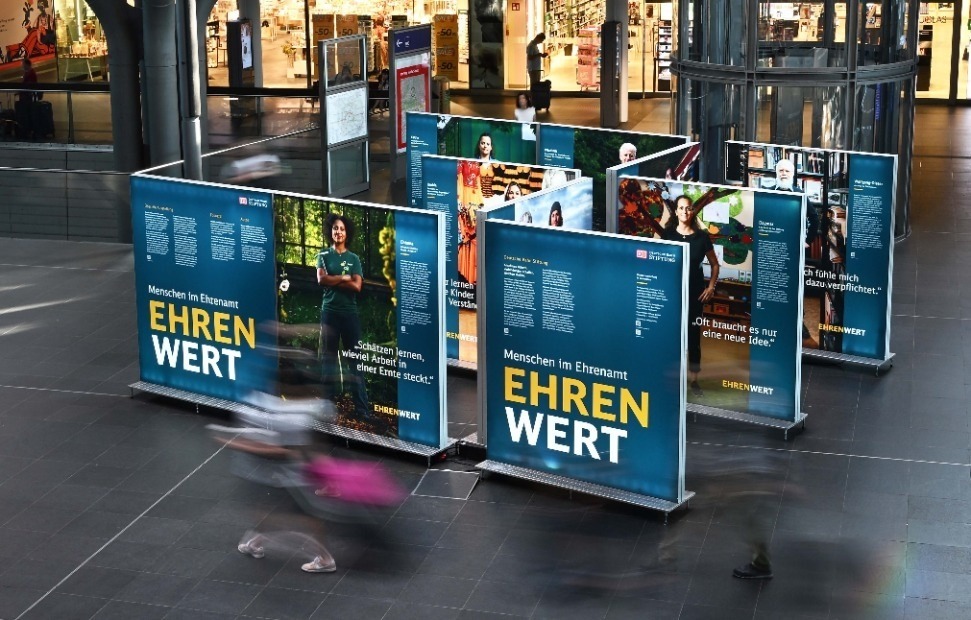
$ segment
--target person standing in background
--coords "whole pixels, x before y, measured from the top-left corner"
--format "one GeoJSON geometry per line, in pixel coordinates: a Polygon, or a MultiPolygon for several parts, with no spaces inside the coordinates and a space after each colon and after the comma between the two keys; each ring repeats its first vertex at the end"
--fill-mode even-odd
{"type": "Polygon", "coordinates": [[[545,33],[539,32],[528,44],[526,49],[527,61],[527,69],[530,85],[531,86],[540,82],[542,75],[542,59],[548,57],[548,53],[540,52],[539,45],[545,41],[546,37],[545,33]]]}

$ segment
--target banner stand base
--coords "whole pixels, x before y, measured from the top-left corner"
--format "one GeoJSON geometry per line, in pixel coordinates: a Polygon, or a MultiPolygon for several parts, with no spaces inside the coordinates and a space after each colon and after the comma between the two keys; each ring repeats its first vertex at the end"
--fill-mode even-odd
{"type": "Polygon", "coordinates": [[[796,422],[776,419],[712,407],[693,404],[688,404],[685,410],[689,413],[732,420],[779,429],[783,431],[784,439],[788,441],[790,431],[795,429],[804,430],[807,414],[799,412],[796,422]]]}
{"type": "Polygon", "coordinates": [[[889,353],[886,359],[880,360],[833,352],[811,349],[803,349],[803,357],[812,360],[822,360],[859,366],[870,368],[874,370],[875,375],[879,376],[883,372],[892,368],[893,364],[894,353],[889,353]]]}
{"type": "Polygon", "coordinates": [[[316,421],[313,425],[314,429],[332,436],[395,450],[424,457],[430,467],[434,457],[451,449],[459,441],[450,437],[444,447],[435,447],[347,428],[332,423],[316,421]]]}
{"type": "Polygon", "coordinates": [[[669,514],[687,503],[696,493],[685,491],[683,502],[673,502],[632,492],[587,482],[491,460],[486,460],[476,465],[476,468],[484,471],[544,484],[573,491],[659,511],[664,513],[666,523],[669,514]]]}
{"type": "MultiPolygon", "coordinates": [[[[450,438],[444,447],[439,448],[345,428],[335,424],[315,421],[311,428],[328,434],[346,439],[383,447],[421,456],[431,465],[433,457],[451,449],[458,441],[450,438]]],[[[250,405],[202,395],[187,391],[142,381],[128,385],[133,395],[137,391],[170,398],[194,404],[198,414],[200,406],[232,412],[238,412],[258,410],[250,405]]]]}

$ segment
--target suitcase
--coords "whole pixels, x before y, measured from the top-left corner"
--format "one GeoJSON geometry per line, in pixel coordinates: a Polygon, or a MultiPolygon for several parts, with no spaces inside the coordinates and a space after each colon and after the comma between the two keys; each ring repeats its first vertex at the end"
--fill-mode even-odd
{"type": "Polygon", "coordinates": [[[54,124],[53,111],[51,102],[40,100],[42,101],[34,101],[31,106],[31,127],[34,139],[54,138],[54,124]]]}
{"type": "Polygon", "coordinates": [[[532,84],[530,88],[530,94],[533,106],[536,110],[545,109],[549,111],[551,96],[551,80],[545,80],[540,82],[532,84]]]}

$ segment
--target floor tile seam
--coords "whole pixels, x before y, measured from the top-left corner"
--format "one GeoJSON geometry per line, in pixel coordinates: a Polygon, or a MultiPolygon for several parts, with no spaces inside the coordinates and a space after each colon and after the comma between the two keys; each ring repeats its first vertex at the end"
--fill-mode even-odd
{"type": "Polygon", "coordinates": [[[15,263],[0,263],[0,267],[26,268],[33,269],[49,269],[60,270],[83,271],[114,273],[134,273],[133,269],[104,268],[92,267],[78,267],[62,265],[35,265],[15,263]]]}
{"type": "Polygon", "coordinates": [[[160,503],[167,498],[179,487],[211,461],[225,449],[226,445],[220,445],[210,456],[165,493],[129,523],[84,560],[43,595],[22,612],[15,620],[19,620],[38,605],[89,563],[110,545],[117,540],[160,503]]]}
{"type": "MultiPolygon", "coordinates": [[[[132,396],[124,394],[85,391],[69,390],[54,388],[0,384],[0,389],[15,389],[42,392],[49,392],[67,394],[72,394],[90,396],[99,396],[123,398],[129,398],[132,396]]],[[[51,379],[57,379],[56,377],[51,379]]]]}
{"type": "Polygon", "coordinates": [[[912,459],[896,457],[889,457],[836,452],[830,452],[792,449],[750,445],[732,444],[722,444],[710,442],[687,442],[687,445],[739,449],[764,450],[768,451],[789,452],[793,454],[798,454],[854,458],[915,464],[923,464],[971,468],[971,463],[927,460],[928,459],[912,459]]]}

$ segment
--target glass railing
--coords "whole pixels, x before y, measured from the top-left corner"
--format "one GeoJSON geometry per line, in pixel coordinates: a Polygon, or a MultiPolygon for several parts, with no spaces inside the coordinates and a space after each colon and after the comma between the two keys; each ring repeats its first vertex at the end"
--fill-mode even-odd
{"type": "MultiPolygon", "coordinates": [[[[111,118],[111,98],[109,92],[48,89],[26,91],[16,85],[0,85],[0,141],[63,145],[111,146],[114,142],[111,118]]],[[[234,96],[209,94],[207,98],[207,127],[210,149],[219,149],[245,142],[289,134],[319,126],[319,108],[316,96],[234,96]]]]}
{"type": "Polygon", "coordinates": [[[23,91],[11,86],[0,89],[0,116],[3,126],[0,141],[68,145],[97,145],[108,146],[113,143],[110,96],[109,92],[53,90],[23,91]]]}
{"type": "MultiPolygon", "coordinates": [[[[50,103],[54,117],[54,135],[17,137],[17,127],[5,122],[12,132],[0,147],[0,187],[9,188],[0,204],[0,236],[79,240],[131,242],[129,173],[114,172],[114,154],[108,146],[111,140],[108,93],[45,91],[41,101],[50,103]]],[[[321,143],[316,100],[293,97],[228,98],[209,96],[209,140],[202,161],[202,180],[267,189],[319,195],[323,193],[320,156],[321,143]]],[[[150,169],[151,174],[184,178],[182,161],[150,169]]],[[[0,90],[0,114],[7,110],[6,97],[14,110],[18,92],[0,90]]]]}

